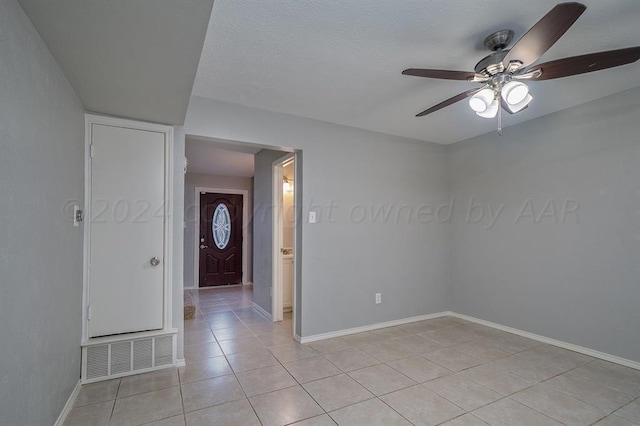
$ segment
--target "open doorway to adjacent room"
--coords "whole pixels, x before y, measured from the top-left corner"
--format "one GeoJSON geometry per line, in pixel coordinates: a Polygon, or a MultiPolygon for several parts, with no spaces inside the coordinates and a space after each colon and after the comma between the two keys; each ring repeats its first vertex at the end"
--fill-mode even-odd
{"type": "Polygon", "coordinates": [[[296,183],[295,172],[295,154],[292,153],[275,161],[273,165],[273,204],[274,208],[273,223],[273,281],[272,315],[274,321],[280,321],[290,316],[293,308],[295,259],[296,207],[295,187],[296,183]]]}
{"type": "Polygon", "coordinates": [[[301,313],[296,298],[296,284],[301,285],[296,268],[297,252],[301,236],[297,202],[301,197],[299,182],[301,178],[301,152],[232,141],[226,141],[187,135],[185,146],[187,165],[185,184],[184,282],[185,304],[192,303],[198,319],[202,315],[208,321],[233,315],[241,320],[254,321],[257,314],[266,320],[278,323],[289,331],[289,336],[296,336],[296,319],[301,313]]]}
{"type": "Polygon", "coordinates": [[[251,224],[253,201],[254,157],[261,148],[253,146],[237,145],[222,141],[191,137],[186,137],[185,152],[188,164],[185,179],[185,217],[184,284],[185,288],[209,288],[233,285],[251,285],[253,278],[253,230],[251,224]]]}

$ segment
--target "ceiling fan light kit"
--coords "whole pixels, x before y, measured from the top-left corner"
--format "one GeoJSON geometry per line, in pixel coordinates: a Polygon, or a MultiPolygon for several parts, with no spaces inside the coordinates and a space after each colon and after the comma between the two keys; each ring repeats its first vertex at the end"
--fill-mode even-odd
{"type": "Polygon", "coordinates": [[[484,118],[494,118],[497,114],[499,110],[500,106],[500,101],[496,98],[490,103],[484,111],[480,112],[476,112],[477,115],[484,118]]]}
{"type": "Polygon", "coordinates": [[[526,97],[530,93],[527,85],[521,82],[514,81],[510,81],[504,85],[501,92],[504,100],[510,105],[515,105],[521,103],[526,97]]]}
{"type": "Polygon", "coordinates": [[[533,99],[532,95],[528,94],[527,94],[524,99],[520,102],[515,104],[509,104],[505,105],[505,107],[509,113],[514,114],[522,110],[528,106],[528,105],[533,99]]]}
{"type": "Polygon", "coordinates": [[[430,69],[406,69],[401,74],[421,77],[452,80],[459,80],[484,84],[480,88],[469,90],[446,100],[418,114],[417,117],[425,116],[469,97],[469,106],[479,117],[490,118],[498,117],[498,133],[501,134],[501,109],[513,115],[525,109],[533,99],[528,86],[521,80],[540,81],[571,76],[619,66],[636,62],[640,57],[640,46],[570,57],[539,64],[533,64],[552,46],[556,43],[581,15],[586,9],[585,5],[575,2],[559,3],[534,25],[528,32],[519,39],[511,49],[507,49],[514,36],[513,30],[500,30],[485,38],[484,45],[493,52],[478,62],[472,72],[430,69]]]}
{"type": "Polygon", "coordinates": [[[495,100],[495,92],[491,89],[487,88],[481,90],[469,99],[469,105],[477,114],[484,113],[495,100]]]}

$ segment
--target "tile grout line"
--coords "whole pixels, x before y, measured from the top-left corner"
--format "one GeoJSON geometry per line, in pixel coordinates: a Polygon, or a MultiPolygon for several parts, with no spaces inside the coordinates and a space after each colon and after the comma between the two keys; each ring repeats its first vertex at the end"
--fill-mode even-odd
{"type": "MultiPolygon", "coordinates": [[[[348,405],[332,411],[336,411],[340,409],[346,408],[360,403],[368,401],[372,399],[377,399],[383,403],[384,405],[388,407],[410,423],[413,424],[400,413],[380,398],[382,396],[401,390],[401,389],[395,390],[382,395],[375,395],[367,388],[361,383],[352,377],[349,373],[344,371],[338,367],[324,356],[328,354],[321,353],[317,354],[333,365],[341,371],[341,373],[310,381],[305,383],[310,383],[339,375],[344,374],[346,375],[372,394],[374,396],[368,399],[351,404],[348,405]]],[[[319,407],[323,410],[325,414],[330,415],[331,419],[335,421],[331,416],[318,402],[307,390],[304,386],[304,384],[300,382],[294,376],[293,378],[296,382],[319,407]]],[[[376,365],[385,365],[402,375],[410,380],[415,381],[398,370],[389,365],[384,361],[377,357],[366,352],[363,352],[380,362],[381,364],[376,365]]],[[[238,317],[236,313],[232,310],[234,314],[252,333],[255,337],[259,339],[255,332],[250,328],[248,324],[244,322],[241,318],[238,317]]],[[[286,367],[279,359],[275,358],[282,367],[291,375],[286,367]]],[[[406,357],[402,357],[398,359],[406,358],[412,356],[420,356],[420,354],[411,354],[406,357]]],[[[414,386],[420,385],[420,383],[416,383],[410,386],[402,389],[407,389],[414,386]]],[[[413,335],[418,335],[421,333],[415,333],[411,334],[407,334],[408,336],[413,335]]],[[[453,326],[439,328],[436,329],[445,329],[451,327],[455,327],[453,326]]],[[[356,371],[369,367],[362,367],[364,368],[352,370],[352,371],[356,371]]],[[[451,373],[454,373],[445,367],[441,366],[451,373]]],[[[217,341],[217,337],[215,337],[215,332],[214,333],[212,329],[212,332],[217,341]]],[[[266,349],[271,353],[266,345],[265,344],[266,349]]],[[[459,407],[463,410],[467,413],[468,412],[461,407],[459,407]]],[[[336,353],[341,351],[331,352],[332,353],[336,353]]],[[[253,408],[250,399],[249,402],[253,408]]],[[[235,371],[232,367],[232,371],[234,371],[235,376],[235,371]]],[[[356,350],[360,348],[354,347],[356,350]]],[[[394,339],[385,339],[387,340],[392,340],[394,339]]],[[[480,338],[474,340],[480,340],[480,338]]],[[[302,419],[298,421],[306,420],[302,419]]],[[[429,359],[428,361],[432,362],[429,359]]],[[[226,353],[225,358],[226,360],[226,353]]],[[[237,375],[236,378],[237,381],[237,375]]],[[[255,408],[254,411],[255,414],[255,408]]],[[[271,391],[274,392],[276,391],[271,391]]],[[[271,392],[266,392],[269,393],[271,392]]]]}
{"type": "Polygon", "coordinates": [[[115,397],[109,418],[109,424],[111,423],[115,410],[115,406],[118,398],[118,394],[120,390],[120,387],[122,383],[122,379],[120,377],[118,384],[118,388],[116,391],[115,397]]]}
{"type": "MultiPolygon", "coordinates": [[[[322,406],[308,391],[300,381],[293,376],[282,362],[276,357],[273,354],[268,348],[264,343],[265,348],[276,361],[280,367],[282,367],[292,378],[296,383],[296,385],[263,393],[264,394],[254,395],[254,397],[264,395],[281,390],[287,389],[298,386],[314,401],[323,412],[323,414],[329,415],[328,413],[322,406]]],[[[250,399],[244,390],[241,383],[238,379],[235,371],[232,366],[231,368],[235,377],[243,391],[251,407],[259,422],[262,423],[250,399]]],[[[250,330],[254,337],[260,340],[258,336],[249,326],[249,324],[245,323],[237,314],[236,312],[232,310],[235,316],[250,330]]],[[[292,423],[294,423],[312,418],[317,416],[313,416],[306,418],[297,420],[292,423]]],[[[341,371],[340,375],[341,374],[346,374],[340,369],[328,360],[327,361],[329,362],[341,371]]],[[[216,340],[218,339],[215,336],[215,332],[212,331],[216,340]]],[[[256,370],[264,367],[260,367],[253,370],[256,370]]],[[[225,358],[228,362],[225,352],[225,358]]],[[[321,356],[323,354],[317,354],[321,356]]],[[[333,375],[328,377],[334,377],[333,375]]],[[[246,370],[249,371],[254,371],[252,370],[246,370]]],[[[314,382],[312,381],[307,383],[314,382]]],[[[327,359],[323,357],[325,360],[327,359]]],[[[292,338],[293,341],[293,335],[292,338]]]]}
{"type": "MultiPolygon", "coordinates": [[[[237,372],[233,368],[227,357],[227,354],[221,349],[223,355],[233,374],[236,381],[240,387],[246,399],[246,400],[260,425],[263,425],[263,423],[244,389],[240,381],[237,376],[237,372]]],[[[243,325],[248,326],[237,315],[232,309],[231,311],[234,315],[243,325]]],[[[219,346],[219,342],[212,328],[211,331],[219,346]]],[[[250,330],[252,334],[254,333],[250,330]]]]}
{"type": "MultiPolygon", "coordinates": [[[[518,393],[529,389],[558,377],[572,372],[577,369],[590,364],[597,360],[593,359],[588,362],[576,366],[568,370],[559,372],[552,376],[512,393],[505,395],[501,395],[501,398],[484,405],[477,407],[470,411],[468,411],[446,398],[436,392],[435,394],[443,398],[463,410],[463,413],[453,418],[457,418],[467,414],[474,415],[473,412],[493,403],[509,398],[508,399],[514,402],[522,405],[548,418],[555,420],[556,419],[531,407],[526,404],[513,399],[512,396],[518,393]]],[[[240,317],[236,311],[236,309],[243,309],[242,307],[232,308],[227,305],[227,306],[236,318],[251,332],[252,336],[258,340],[272,357],[276,360],[276,364],[282,367],[291,377],[292,375],[282,361],[278,358],[274,356],[270,348],[272,346],[278,346],[277,344],[268,346],[262,341],[251,326],[259,323],[248,322],[240,317]]],[[[545,346],[542,344],[527,348],[512,353],[507,350],[508,355],[490,360],[479,359],[483,362],[475,366],[471,366],[457,371],[451,371],[446,375],[441,377],[449,376],[450,375],[460,373],[478,366],[486,365],[490,363],[501,359],[505,359],[536,348],[540,346],[545,346]]],[[[339,375],[344,374],[354,380],[349,374],[351,371],[344,371],[344,370],[338,367],[329,360],[326,356],[332,353],[337,353],[343,351],[337,351],[335,352],[330,352],[326,354],[322,353],[318,353],[317,356],[321,356],[326,361],[338,368],[340,373],[321,378],[304,383],[306,384],[310,383],[339,375]]],[[[466,343],[477,342],[485,339],[489,340],[491,336],[480,336],[475,339],[459,342],[439,349],[444,349],[449,348],[464,355],[468,355],[455,349],[455,345],[466,343]]],[[[294,376],[293,378],[297,385],[293,385],[290,387],[299,386],[303,388],[306,393],[323,411],[326,414],[332,419],[330,413],[325,410],[305,388],[303,383],[299,382],[294,376]]],[[[412,353],[404,357],[398,359],[402,359],[413,356],[417,356],[425,359],[430,362],[432,362],[436,365],[449,370],[447,367],[442,365],[437,362],[425,357],[428,352],[422,353],[412,353]]],[[[558,391],[567,397],[585,404],[600,410],[604,410],[588,402],[574,396],[561,391],[558,391]]],[[[378,396],[376,395],[372,398],[342,407],[331,412],[363,402],[368,401],[375,398],[380,400],[387,406],[404,418],[401,414],[384,402],[380,397],[387,394],[378,396]]],[[[389,367],[400,374],[411,379],[410,377],[388,364],[388,363],[393,361],[384,362],[378,358],[370,354],[365,351],[364,353],[379,361],[384,365],[389,367]]],[[[610,412],[602,418],[612,415],[614,412],[640,399],[640,397],[638,397],[610,412]]],[[[209,321],[205,316],[205,320],[217,344],[221,342],[215,334],[209,323],[209,321]]],[[[485,386],[481,383],[479,383],[472,379],[463,375],[467,379],[486,389],[494,390],[485,386]]],[[[240,385],[241,389],[242,389],[254,412],[258,416],[241,384],[240,385]]],[[[445,329],[465,324],[457,324],[455,325],[451,325],[435,329],[445,329]]],[[[546,367],[533,361],[525,360],[538,367],[546,367]]],[[[284,388],[264,393],[256,396],[258,396],[281,390],[290,388],[289,386],[284,388]]],[[[393,340],[393,337],[389,338],[379,337],[379,341],[393,340]]],[[[233,368],[230,368],[239,384],[240,383],[237,377],[237,374],[233,368]]],[[[429,380],[421,383],[417,383],[404,389],[423,384],[432,380],[429,380]]],[[[299,361],[306,358],[293,359],[291,362],[299,361]]],[[[520,375],[516,372],[514,372],[515,375],[526,379],[526,377],[520,375]]],[[[411,333],[406,336],[415,335],[419,335],[422,333],[411,333]]],[[[360,346],[353,346],[354,349],[362,350],[360,346]]],[[[227,354],[222,351],[228,364],[227,354]]],[[[356,382],[368,390],[368,389],[356,380],[356,382]]],[[[354,371],[369,367],[363,367],[359,369],[351,370],[354,371]]],[[[590,378],[584,378],[585,380],[592,381],[590,378]]],[[[399,336],[394,338],[397,339],[405,336],[399,336]]],[[[252,371],[256,369],[246,370],[248,371],[252,371]]],[[[440,377],[432,379],[433,381],[440,377]]],[[[512,334],[512,333],[505,332],[505,333],[512,334]]],[[[263,333],[266,335],[270,333],[263,333]]],[[[298,420],[299,421],[303,421],[303,419],[298,420]]],[[[397,391],[392,391],[392,393],[397,391]]],[[[474,358],[476,357],[470,356],[474,358]]],[[[596,421],[602,420],[600,419],[596,421]]]]}
{"type": "MultiPolygon", "coordinates": [[[[233,368],[229,362],[227,355],[221,348],[224,357],[231,370],[234,377],[241,389],[258,422],[262,425],[262,421],[259,416],[245,390],[237,376],[238,371],[237,373],[233,368]]],[[[243,323],[243,325],[249,329],[256,339],[257,337],[255,334],[241,318],[240,319],[233,309],[231,311],[238,320],[243,323]]],[[[214,331],[210,328],[211,331],[219,346],[219,342],[220,342],[216,336],[214,331]]],[[[278,362],[277,358],[273,357],[277,360],[278,362]]],[[[209,325],[208,320],[207,323],[209,325]]]]}
{"type": "MultiPolygon", "coordinates": [[[[524,403],[510,397],[516,394],[532,388],[552,379],[560,376],[595,361],[593,360],[587,363],[572,368],[564,372],[559,373],[553,376],[512,393],[505,395],[498,399],[468,412],[470,414],[482,408],[502,400],[507,399],[524,406],[556,422],[561,423],[561,420],[552,417],[524,403]]],[[[595,408],[598,408],[590,404],[585,402],[571,396],[563,393],[566,396],[575,400],[582,402],[595,408]]],[[[482,384],[477,382],[471,378],[467,378],[480,386],[487,387],[482,384]]],[[[531,363],[539,367],[545,367],[532,362],[531,363]]],[[[527,351],[526,349],[515,353],[515,354],[527,351]]],[[[495,392],[500,394],[501,393],[489,388],[495,392]]],[[[596,423],[601,420],[600,418],[596,423]]],[[[518,374],[514,373],[520,377],[518,374]]]]}

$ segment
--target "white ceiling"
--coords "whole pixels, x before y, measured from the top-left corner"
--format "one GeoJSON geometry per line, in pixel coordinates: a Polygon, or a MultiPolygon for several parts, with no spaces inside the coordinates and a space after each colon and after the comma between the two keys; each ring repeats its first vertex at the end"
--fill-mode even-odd
{"type": "MultiPolygon", "coordinates": [[[[216,0],[214,6],[193,90],[194,95],[376,131],[441,143],[451,143],[495,130],[496,121],[477,118],[464,101],[422,118],[414,118],[415,114],[450,97],[475,86],[471,83],[427,79],[400,75],[405,68],[434,68],[471,71],[476,63],[488,53],[481,44],[486,35],[501,29],[513,29],[518,39],[558,2],[547,0],[532,1],[496,0],[481,2],[474,0],[427,1],[423,0],[398,0],[385,2],[366,0],[317,1],[312,0],[216,0]]],[[[588,9],[560,40],[542,57],[541,62],[588,53],[640,45],[640,0],[583,0],[588,9]]],[[[562,79],[530,83],[534,100],[528,109],[514,116],[504,116],[505,127],[638,86],[640,73],[640,62],[613,69],[562,79]]]]}
{"type": "Polygon", "coordinates": [[[212,6],[213,0],[18,0],[54,56],[85,108],[89,111],[169,124],[183,124],[212,6]]]}
{"type": "Polygon", "coordinates": [[[185,155],[188,160],[188,173],[200,173],[223,176],[250,177],[254,177],[254,156],[261,148],[253,146],[224,143],[219,141],[191,136],[187,136],[185,143],[185,155]]]}

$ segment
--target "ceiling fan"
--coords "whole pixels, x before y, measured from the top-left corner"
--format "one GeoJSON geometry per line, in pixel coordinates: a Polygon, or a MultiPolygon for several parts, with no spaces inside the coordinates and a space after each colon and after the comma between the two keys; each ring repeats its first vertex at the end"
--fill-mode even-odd
{"type": "Polygon", "coordinates": [[[501,109],[513,114],[525,110],[533,98],[523,80],[541,81],[582,74],[632,63],[640,59],[640,46],[588,54],[560,59],[538,64],[534,64],[571,26],[586,9],[585,5],[575,2],[559,3],[542,18],[510,49],[506,49],[515,34],[510,30],[502,30],[489,35],[484,41],[484,45],[493,52],[478,62],[473,72],[412,68],[404,70],[401,74],[422,77],[451,80],[460,80],[483,84],[482,86],[466,91],[444,101],[416,115],[420,117],[432,113],[469,97],[469,105],[480,117],[493,118],[498,115],[498,133],[501,133],[501,109]]]}

